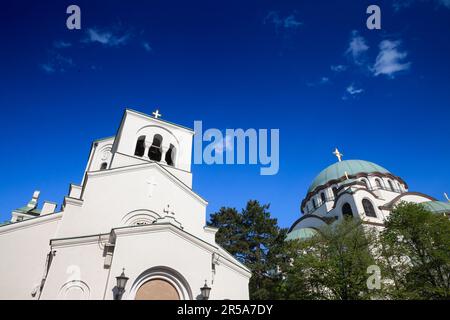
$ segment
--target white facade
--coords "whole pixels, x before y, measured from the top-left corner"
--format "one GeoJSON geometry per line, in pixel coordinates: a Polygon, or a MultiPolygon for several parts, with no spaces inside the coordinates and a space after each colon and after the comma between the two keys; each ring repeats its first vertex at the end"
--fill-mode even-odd
{"type": "Polygon", "coordinates": [[[216,229],[206,226],[206,210],[207,202],[192,190],[191,156],[193,131],[183,127],[130,110],[126,110],[116,137],[106,138],[93,143],[85,173],[81,185],[71,184],[63,203],[61,212],[54,213],[55,209],[51,203],[47,203],[41,211],[36,209],[37,198],[27,206],[14,212],[12,217],[23,216],[23,221],[0,226],[0,254],[4,261],[0,266],[0,283],[5,284],[0,293],[0,299],[113,299],[116,291],[116,277],[124,270],[128,280],[122,299],[134,299],[140,289],[140,295],[154,300],[164,296],[164,292],[153,292],[154,288],[170,288],[179,299],[199,299],[201,287],[207,282],[211,290],[210,299],[249,299],[248,282],[251,275],[250,270],[236,260],[215,242],[216,229]]]}

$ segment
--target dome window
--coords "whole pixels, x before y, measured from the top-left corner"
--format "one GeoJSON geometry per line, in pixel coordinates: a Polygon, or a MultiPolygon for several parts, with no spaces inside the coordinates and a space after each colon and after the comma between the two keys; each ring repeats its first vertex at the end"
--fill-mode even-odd
{"type": "Polygon", "coordinates": [[[395,191],[395,189],[391,180],[388,180],[388,183],[391,191],[395,191]]]}
{"type": "Polygon", "coordinates": [[[326,199],[325,194],[323,191],[320,195],[322,203],[322,204],[326,202],[326,199]]]}
{"type": "Polygon", "coordinates": [[[362,203],[364,210],[365,215],[369,217],[373,217],[376,218],[377,216],[375,212],[375,210],[371,202],[367,199],[363,199],[362,202],[362,203]]]}
{"type": "Polygon", "coordinates": [[[315,199],[312,199],[313,209],[316,209],[317,207],[317,205],[315,199]]]}
{"type": "Polygon", "coordinates": [[[375,179],[376,185],[378,189],[382,189],[382,185],[380,179],[376,179],[376,181],[375,179]]]}
{"type": "Polygon", "coordinates": [[[107,169],[107,163],[105,162],[104,161],[101,165],[100,170],[102,170],[102,171],[107,169]]]}
{"type": "Polygon", "coordinates": [[[332,189],[332,190],[334,197],[337,197],[338,194],[337,187],[334,186],[332,189]]]}
{"type": "Polygon", "coordinates": [[[363,179],[361,181],[364,185],[366,189],[370,189],[369,188],[367,180],[363,179]]]}

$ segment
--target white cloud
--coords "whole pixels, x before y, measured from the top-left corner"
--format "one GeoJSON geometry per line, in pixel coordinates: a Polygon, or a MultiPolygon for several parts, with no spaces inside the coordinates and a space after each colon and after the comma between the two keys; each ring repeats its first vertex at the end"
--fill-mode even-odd
{"type": "Polygon", "coordinates": [[[363,54],[369,49],[369,47],[366,43],[365,39],[361,36],[359,35],[358,31],[354,30],[353,32],[352,30],[352,35],[350,41],[349,46],[345,53],[353,59],[354,63],[360,65],[363,63],[362,58],[363,58],[363,54]]]}
{"type": "Polygon", "coordinates": [[[307,83],[308,86],[313,87],[317,86],[322,85],[328,84],[330,81],[331,80],[327,77],[323,76],[324,77],[321,77],[318,81],[310,82],[307,83]]]}
{"type": "MultiPolygon", "coordinates": [[[[394,1],[393,2],[393,7],[396,12],[402,9],[411,7],[417,0],[396,0],[394,1]]],[[[450,9],[450,0],[420,0],[423,2],[427,2],[425,1],[431,2],[435,2],[438,6],[442,6],[447,8],[450,9]]]]}
{"type": "Polygon", "coordinates": [[[55,71],[54,67],[51,64],[47,63],[45,64],[41,64],[40,66],[44,72],[45,72],[49,74],[54,73],[55,71]]]}
{"type": "Polygon", "coordinates": [[[346,88],[347,93],[349,93],[351,95],[355,95],[360,94],[364,92],[364,89],[359,88],[359,89],[354,86],[356,85],[352,84],[350,85],[346,88]]]}
{"type": "Polygon", "coordinates": [[[73,45],[69,42],[66,42],[62,40],[58,41],[55,41],[53,44],[54,48],[59,49],[67,48],[72,46],[73,45]]]}
{"type": "Polygon", "coordinates": [[[142,41],[142,47],[143,47],[145,51],[150,52],[152,51],[152,48],[148,42],[144,41],[143,43],[142,41]]]}
{"type": "Polygon", "coordinates": [[[41,69],[46,73],[50,74],[58,72],[64,72],[68,69],[74,67],[75,65],[72,59],[67,57],[65,57],[58,53],[53,51],[50,51],[48,61],[45,63],[40,65],[41,69]]]}
{"type": "Polygon", "coordinates": [[[296,28],[302,25],[302,22],[301,22],[297,20],[296,19],[294,15],[290,15],[283,20],[283,24],[284,28],[296,28]]]}
{"type": "Polygon", "coordinates": [[[229,151],[233,150],[233,138],[229,136],[226,136],[225,139],[218,141],[214,144],[214,148],[215,152],[219,154],[223,154],[225,151],[229,151]]]}
{"type": "Polygon", "coordinates": [[[126,44],[129,40],[131,36],[131,33],[127,32],[123,34],[119,35],[114,33],[110,31],[101,31],[95,28],[89,28],[86,32],[86,37],[81,41],[87,43],[99,43],[105,46],[113,47],[117,47],[126,44]]]}
{"type": "Polygon", "coordinates": [[[330,68],[332,71],[337,72],[342,72],[346,70],[347,70],[347,66],[343,65],[331,65],[330,68]]]}
{"type": "Polygon", "coordinates": [[[404,62],[404,60],[407,56],[407,52],[398,50],[401,43],[400,41],[383,40],[379,45],[380,51],[377,57],[374,65],[371,69],[374,75],[375,76],[382,75],[386,75],[393,78],[395,73],[406,70],[410,69],[411,63],[409,62],[404,62]]]}
{"type": "Polygon", "coordinates": [[[270,11],[266,16],[264,19],[264,24],[269,23],[273,23],[278,31],[281,28],[287,30],[291,30],[296,29],[302,25],[303,23],[299,21],[296,19],[294,14],[290,14],[289,16],[284,17],[280,17],[279,13],[275,11],[270,11]]]}

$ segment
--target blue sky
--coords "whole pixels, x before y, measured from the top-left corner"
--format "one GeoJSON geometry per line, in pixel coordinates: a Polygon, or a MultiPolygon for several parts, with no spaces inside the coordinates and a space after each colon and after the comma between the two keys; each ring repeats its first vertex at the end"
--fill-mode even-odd
{"type": "Polygon", "coordinates": [[[337,160],[331,153],[337,146],[347,159],[372,160],[405,179],[412,191],[420,191],[442,199],[443,192],[450,192],[449,148],[450,138],[450,41],[450,0],[357,1],[145,1],[91,1],[51,1],[2,3],[0,14],[0,109],[1,180],[0,185],[0,221],[9,219],[11,210],[26,204],[35,189],[41,190],[41,198],[61,203],[70,182],[80,183],[92,140],[115,134],[125,107],[149,113],[158,107],[166,120],[192,127],[195,120],[202,120],[204,128],[280,128],[280,172],[274,176],[259,176],[259,166],[221,166],[193,165],[194,190],[209,201],[208,214],[223,206],[243,207],[248,199],[257,199],[264,203],[271,203],[271,210],[282,226],[287,227],[300,216],[299,206],[311,181],[323,169],[337,160]],[[382,8],[382,30],[366,29],[366,7],[374,2],[382,8]],[[82,30],[66,29],[66,7],[71,4],[80,5],[82,14],[82,30]]]}

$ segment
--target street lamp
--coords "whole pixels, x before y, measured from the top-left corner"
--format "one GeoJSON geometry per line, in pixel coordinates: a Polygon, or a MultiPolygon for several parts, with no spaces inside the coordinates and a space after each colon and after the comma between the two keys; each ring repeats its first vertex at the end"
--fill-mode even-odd
{"type": "Polygon", "coordinates": [[[201,293],[201,297],[202,295],[203,300],[208,300],[210,295],[211,288],[207,285],[207,281],[205,279],[205,284],[201,289],[200,287],[201,293]]]}
{"type": "Polygon", "coordinates": [[[120,300],[125,290],[126,285],[129,278],[125,276],[125,272],[124,274],[125,268],[123,268],[121,275],[116,277],[117,285],[116,283],[117,289],[116,300],[120,300]]]}

